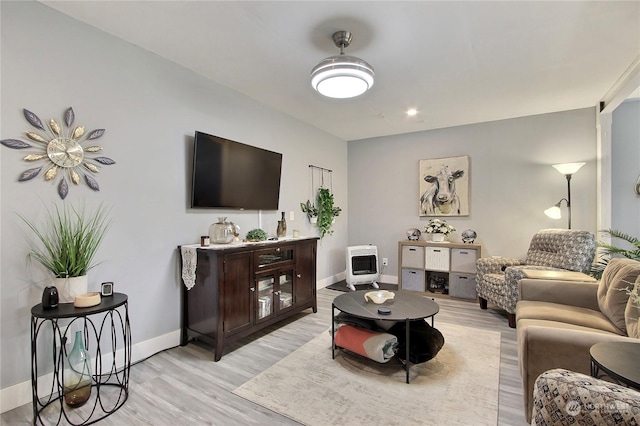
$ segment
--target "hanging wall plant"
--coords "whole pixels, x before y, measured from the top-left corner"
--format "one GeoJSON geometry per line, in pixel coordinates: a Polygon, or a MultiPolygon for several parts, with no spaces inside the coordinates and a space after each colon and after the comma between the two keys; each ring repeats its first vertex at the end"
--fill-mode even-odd
{"type": "Polygon", "coordinates": [[[308,219],[309,219],[310,223],[317,223],[318,211],[318,210],[316,206],[311,204],[310,200],[307,200],[306,203],[300,203],[300,205],[302,212],[306,214],[308,219]]]}
{"type": "Polygon", "coordinates": [[[328,234],[329,235],[333,234],[332,226],[336,215],[336,209],[340,209],[335,207],[334,206],[334,197],[330,190],[326,188],[319,188],[317,196],[318,216],[317,225],[320,231],[321,238],[328,234]]]}

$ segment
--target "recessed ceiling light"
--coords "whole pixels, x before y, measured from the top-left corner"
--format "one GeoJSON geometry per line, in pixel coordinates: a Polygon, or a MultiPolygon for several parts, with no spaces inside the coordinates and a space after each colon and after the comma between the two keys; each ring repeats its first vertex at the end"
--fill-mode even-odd
{"type": "Polygon", "coordinates": [[[411,108],[407,110],[406,113],[408,116],[415,116],[417,113],[417,109],[413,108],[411,108]]]}

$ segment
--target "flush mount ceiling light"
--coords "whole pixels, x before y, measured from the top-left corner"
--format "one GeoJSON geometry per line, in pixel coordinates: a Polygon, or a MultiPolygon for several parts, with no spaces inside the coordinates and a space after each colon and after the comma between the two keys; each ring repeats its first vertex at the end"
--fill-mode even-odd
{"type": "Polygon", "coordinates": [[[314,67],[311,73],[311,81],[312,87],[322,95],[333,98],[349,98],[361,95],[373,86],[375,74],[373,68],[365,61],[356,57],[345,55],[343,50],[350,45],[352,38],[352,34],[347,31],[338,31],[333,34],[332,38],[335,44],[340,50],[340,54],[323,59],[318,65],[314,67]]]}

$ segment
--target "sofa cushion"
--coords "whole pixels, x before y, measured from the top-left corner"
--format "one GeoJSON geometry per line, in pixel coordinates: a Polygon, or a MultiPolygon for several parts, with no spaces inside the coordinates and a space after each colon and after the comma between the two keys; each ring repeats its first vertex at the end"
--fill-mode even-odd
{"type": "Polygon", "coordinates": [[[517,303],[516,318],[518,322],[521,319],[537,319],[575,325],[622,335],[625,335],[619,328],[612,324],[606,316],[599,312],[585,308],[546,302],[524,300],[517,303]]]}
{"type": "MultiPolygon", "coordinates": [[[[640,302],[636,302],[633,298],[629,298],[625,311],[625,322],[627,333],[629,337],[640,338],[640,302]]],[[[640,276],[638,276],[634,285],[633,293],[637,298],[640,294],[640,276]]]]}
{"type": "Polygon", "coordinates": [[[640,275],[640,262],[624,258],[615,258],[610,260],[603,273],[599,286],[597,294],[600,311],[621,330],[626,334],[625,311],[629,297],[625,290],[630,289],[633,284],[640,275]]]}

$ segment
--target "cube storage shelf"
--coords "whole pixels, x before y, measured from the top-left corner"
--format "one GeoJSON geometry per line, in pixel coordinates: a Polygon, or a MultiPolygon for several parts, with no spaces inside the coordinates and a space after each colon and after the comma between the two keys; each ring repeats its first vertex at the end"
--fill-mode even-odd
{"type": "Polygon", "coordinates": [[[398,242],[399,289],[420,292],[443,293],[457,298],[476,299],[476,260],[481,257],[481,246],[477,244],[472,244],[441,242],[415,241],[404,240],[398,242]]]}

